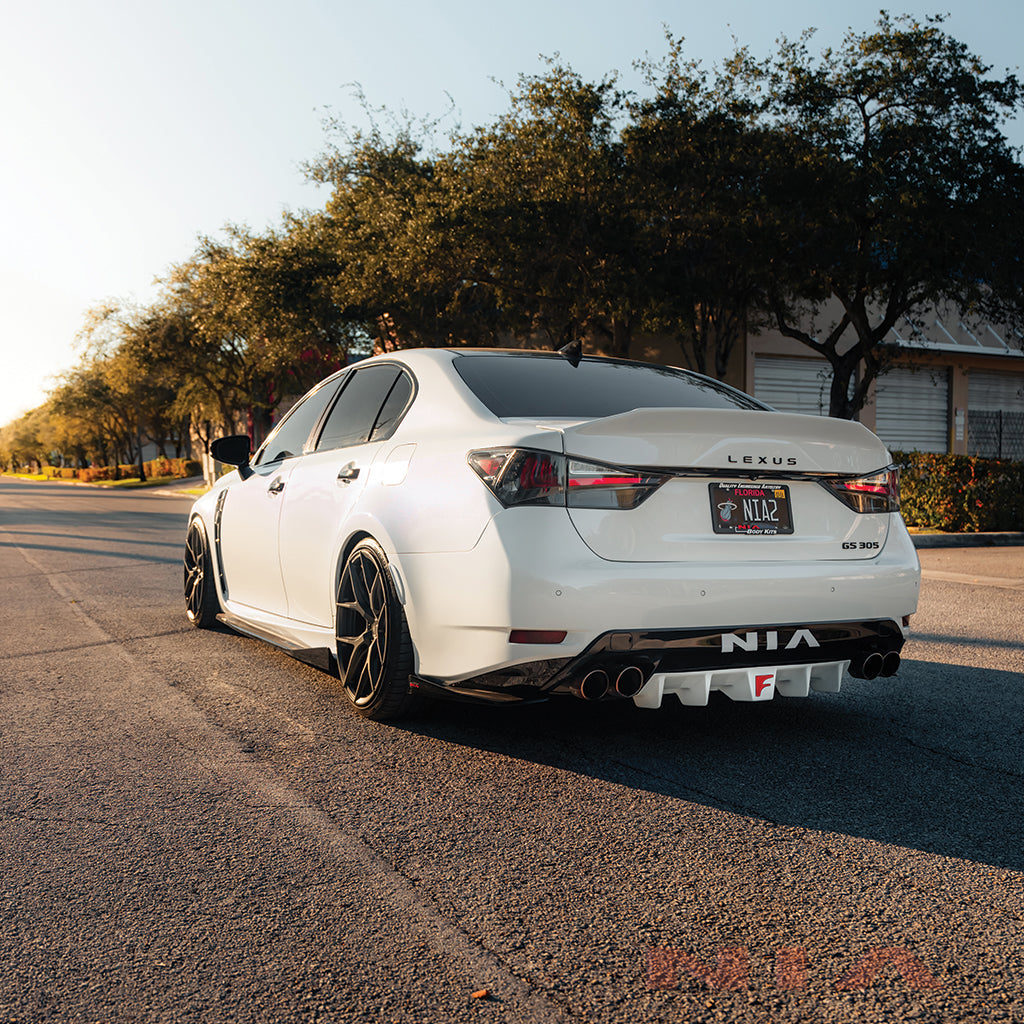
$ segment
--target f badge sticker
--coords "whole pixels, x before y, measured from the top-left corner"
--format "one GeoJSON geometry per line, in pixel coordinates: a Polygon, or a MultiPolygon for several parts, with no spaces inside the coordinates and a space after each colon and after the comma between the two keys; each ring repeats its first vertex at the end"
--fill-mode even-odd
{"type": "Polygon", "coordinates": [[[755,674],[754,681],[754,699],[770,699],[773,693],[769,692],[765,696],[765,690],[770,691],[774,683],[775,676],[774,672],[755,674]]]}

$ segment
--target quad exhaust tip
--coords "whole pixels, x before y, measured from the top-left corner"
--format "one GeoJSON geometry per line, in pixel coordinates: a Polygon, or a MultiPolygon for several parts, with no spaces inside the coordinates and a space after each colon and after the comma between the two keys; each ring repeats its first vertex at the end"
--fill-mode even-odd
{"type": "Polygon", "coordinates": [[[879,677],[891,677],[897,673],[901,663],[900,655],[895,650],[884,654],[877,652],[868,653],[859,663],[850,664],[850,675],[867,680],[873,680],[879,677]]]}
{"type": "Polygon", "coordinates": [[[594,669],[586,674],[573,688],[573,692],[576,696],[588,701],[601,699],[607,694],[610,684],[609,675],[602,669],[594,669]]]}
{"type": "Polygon", "coordinates": [[[896,652],[889,652],[884,656],[881,674],[884,678],[893,676],[898,672],[901,662],[901,656],[896,652]]]}
{"type": "Polygon", "coordinates": [[[638,665],[631,664],[620,668],[613,666],[614,677],[604,668],[595,668],[588,672],[572,686],[572,693],[579,698],[590,701],[600,700],[611,694],[626,698],[634,698],[647,682],[647,675],[643,668],[638,665]]]}
{"type": "Polygon", "coordinates": [[[646,681],[644,673],[637,665],[628,665],[619,672],[615,682],[615,690],[621,697],[632,698],[642,689],[646,681]]]}
{"type": "Polygon", "coordinates": [[[884,667],[884,656],[877,652],[873,652],[866,657],[861,666],[862,679],[872,680],[878,677],[881,673],[884,667]]]}

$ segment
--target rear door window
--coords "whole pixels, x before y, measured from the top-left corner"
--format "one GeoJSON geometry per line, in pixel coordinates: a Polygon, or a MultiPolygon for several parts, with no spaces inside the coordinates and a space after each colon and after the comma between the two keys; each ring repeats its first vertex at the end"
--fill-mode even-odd
{"type": "Polygon", "coordinates": [[[400,373],[393,385],[378,415],[370,436],[371,441],[383,440],[391,436],[401,419],[412,398],[414,388],[411,378],[405,373],[400,373]]]}
{"type": "Polygon", "coordinates": [[[392,364],[379,364],[356,369],[351,373],[327,418],[316,445],[316,452],[363,443],[369,440],[378,440],[390,435],[407,404],[412,390],[411,383],[398,365],[392,364]],[[407,384],[399,386],[403,379],[407,384]],[[385,418],[391,429],[385,425],[385,418]]]}

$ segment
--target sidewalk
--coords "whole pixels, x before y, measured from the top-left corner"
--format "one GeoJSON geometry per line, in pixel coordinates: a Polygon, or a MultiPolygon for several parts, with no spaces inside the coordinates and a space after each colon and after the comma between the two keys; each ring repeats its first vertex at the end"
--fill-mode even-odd
{"type": "Polygon", "coordinates": [[[981,533],[938,534],[928,533],[910,533],[915,548],[985,547],[1024,546],[1024,532],[983,532],[981,533]]]}
{"type": "Polygon", "coordinates": [[[199,496],[188,492],[205,486],[205,479],[201,476],[178,479],[171,483],[146,489],[146,493],[178,497],[189,497],[194,499],[199,496]]]}

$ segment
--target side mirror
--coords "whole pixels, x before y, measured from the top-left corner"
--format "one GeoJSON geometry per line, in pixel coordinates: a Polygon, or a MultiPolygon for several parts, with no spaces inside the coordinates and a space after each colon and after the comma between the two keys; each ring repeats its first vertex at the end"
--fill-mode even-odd
{"type": "Polygon", "coordinates": [[[251,442],[248,435],[232,435],[214,440],[210,445],[209,450],[214,459],[227,464],[239,467],[239,472],[243,479],[249,476],[252,472],[249,468],[249,460],[251,453],[251,442]]]}

